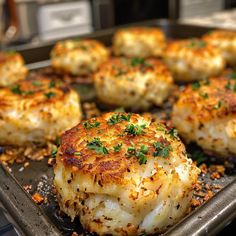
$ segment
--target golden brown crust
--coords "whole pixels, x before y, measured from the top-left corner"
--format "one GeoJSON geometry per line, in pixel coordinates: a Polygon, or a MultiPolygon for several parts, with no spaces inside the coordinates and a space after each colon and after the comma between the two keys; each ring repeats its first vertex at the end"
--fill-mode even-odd
{"type": "Polygon", "coordinates": [[[236,115],[236,79],[230,79],[228,75],[223,75],[218,77],[208,79],[210,80],[200,82],[199,85],[197,83],[187,86],[183,92],[182,92],[180,97],[176,105],[179,107],[183,106],[187,106],[191,108],[191,109],[197,117],[200,122],[206,122],[215,118],[222,118],[229,115],[236,115]]]}
{"type": "Polygon", "coordinates": [[[19,53],[13,52],[0,52],[0,87],[4,87],[9,86],[21,80],[25,79],[28,72],[28,70],[24,64],[24,61],[22,57],[19,53]]]}
{"type": "Polygon", "coordinates": [[[224,30],[214,30],[216,31],[211,31],[207,33],[207,34],[203,36],[203,40],[212,45],[218,47],[222,54],[222,55],[227,63],[232,66],[235,66],[236,64],[236,31],[224,30]]]}
{"type": "Polygon", "coordinates": [[[0,91],[0,109],[4,109],[11,105],[13,101],[15,102],[19,101],[21,103],[25,102],[27,107],[30,108],[36,107],[41,104],[53,103],[56,101],[62,101],[67,93],[71,90],[68,85],[64,85],[61,81],[54,81],[47,78],[42,77],[35,80],[29,80],[21,81],[9,88],[5,88],[0,91]]]}
{"type": "Polygon", "coordinates": [[[164,59],[169,68],[173,74],[174,79],[178,81],[183,81],[185,82],[197,80],[201,80],[209,77],[210,76],[214,76],[219,74],[223,70],[225,66],[225,62],[223,57],[221,54],[219,49],[214,46],[207,43],[202,40],[193,38],[194,39],[178,40],[169,43],[164,53],[164,59]]]}
{"type": "Polygon", "coordinates": [[[94,80],[96,92],[99,99],[103,102],[113,105],[128,107],[132,107],[135,109],[146,109],[152,105],[162,105],[163,101],[168,97],[173,84],[173,80],[169,71],[163,62],[157,59],[149,59],[133,58],[129,59],[125,58],[112,58],[101,66],[98,72],[94,74],[94,80]]]}
{"type": "Polygon", "coordinates": [[[166,45],[166,41],[164,33],[158,28],[154,27],[133,27],[129,28],[119,29],[115,34],[113,40],[113,50],[115,55],[120,56],[120,55],[130,57],[143,57],[145,58],[155,56],[162,56],[163,50],[166,45]]]}
{"type": "Polygon", "coordinates": [[[8,88],[4,88],[0,90],[0,127],[1,131],[0,136],[0,144],[2,145],[25,146],[34,143],[43,144],[56,139],[56,137],[66,130],[72,127],[80,121],[82,116],[79,102],[80,102],[78,94],[65,84],[58,80],[54,80],[40,75],[37,79],[21,81],[14,85],[8,88]]]}
{"type": "Polygon", "coordinates": [[[64,73],[68,73],[74,75],[87,75],[97,70],[101,63],[107,60],[109,56],[109,52],[107,48],[103,44],[98,41],[89,39],[82,39],[80,40],[69,40],[58,42],[54,47],[51,53],[51,60],[53,68],[60,72],[64,73]]]}
{"type": "Polygon", "coordinates": [[[138,151],[142,145],[148,146],[147,160],[154,157],[152,155],[155,151],[153,144],[154,141],[169,145],[173,141],[168,134],[165,138],[165,128],[161,127],[163,135],[158,134],[157,129],[158,125],[154,123],[150,124],[150,120],[142,119],[138,114],[131,114],[130,122],[124,120],[113,125],[109,125],[109,120],[113,115],[117,116],[125,115],[126,117],[130,114],[120,113],[106,113],[104,116],[90,119],[90,123],[99,123],[99,127],[91,128],[85,128],[83,122],[63,134],[61,147],[59,152],[60,158],[64,164],[64,165],[69,166],[77,172],[90,175],[93,179],[96,175],[96,181],[99,181],[101,185],[112,182],[113,183],[125,184],[124,175],[129,173],[140,167],[139,159],[137,157],[128,155],[128,148],[134,146],[138,151]],[[109,153],[105,154],[99,154],[95,151],[88,148],[88,143],[93,141],[97,137],[99,140],[109,153]],[[131,135],[126,133],[125,130],[128,124],[136,124],[145,125],[142,135],[131,135]],[[114,151],[114,147],[122,143],[121,149],[118,152],[114,151]],[[76,153],[80,153],[80,155],[76,155],[76,153]]]}

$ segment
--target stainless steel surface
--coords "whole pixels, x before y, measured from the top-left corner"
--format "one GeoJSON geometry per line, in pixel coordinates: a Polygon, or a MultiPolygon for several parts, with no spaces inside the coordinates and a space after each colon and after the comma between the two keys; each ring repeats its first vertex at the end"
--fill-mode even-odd
{"type": "Polygon", "coordinates": [[[23,190],[18,184],[15,178],[9,175],[8,171],[0,164],[0,198],[2,203],[7,210],[15,220],[17,224],[25,235],[38,236],[57,236],[61,235],[54,225],[50,221],[32,200],[30,196],[26,194],[23,190]]]}
{"type": "Polygon", "coordinates": [[[236,179],[225,188],[224,190],[217,193],[212,199],[201,206],[198,210],[194,212],[185,219],[168,231],[165,235],[171,236],[196,235],[216,235],[222,228],[233,220],[236,216],[236,179]]]}

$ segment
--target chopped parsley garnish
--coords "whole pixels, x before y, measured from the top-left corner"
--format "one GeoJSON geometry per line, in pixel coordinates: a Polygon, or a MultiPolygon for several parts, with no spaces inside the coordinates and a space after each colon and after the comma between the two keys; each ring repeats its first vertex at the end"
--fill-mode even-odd
{"type": "Polygon", "coordinates": [[[144,128],[145,130],[146,126],[145,124],[141,125],[128,124],[126,127],[125,131],[123,132],[126,132],[131,135],[140,135],[144,133],[144,128]]]}
{"type": "Polygon", "coordinates": [[[195,161],[198,163],[196,164],[199,164],[207,160],[207,158],[203,152],[199,150],[195,150],[192,154],[188,153],[188,157],[189,157],[195,161]]]}
{"type": "Polygon", "coordinates": [[[229,80],[225,86],[225,89],[230,90],[231,88],[231,84],[229,80]]]}
{"type": "Polygon", "coordinates": [[[236,80],[236,72],[231,72],[233,73],[229,74],[229,78],[232,79],[236,80]]]}
{"type": "Polygon", "coordinates": [[[57,137],[54,142],[56,142],[54,143],[58,146],[60,146],[61,142],[61,138],[59,137],[57,137]]]}
{"type": "Polygon", "coordinates": [[[83,127],[87,129],[99,127],[100,126],[100,122],[97,122],[95,118],[94,121],[93,119],[90,123],[90,121],[86,121],[83,125],[83,127]]]}
{"type": "Polygon", "coordinates": [[[208,93],[200,93],[200,96],[205,99],[209,98],[209,97],[208,93]]]}
{"type": "Polygon", "coordinates": [[[173,150],[171,145],[169,144],[167,144],[167,145],[160,142],[154,142],[153,145],[155,149],[155,150],[153,154],[154,157],[158,156],[167,157],[169,156],[169,152],[173,150]]]}
{"type": "Polygon", "coordinates": [[[214,109],[218,109],[222,107],[223,103],[223,101],[219,101],[218,104],[217,103],[214,107],[214,109]]]}
{"type": "Polygon", "coordinates": [[[199,40],[197,40],[193,39],[193,41],[192,39],[188,45],[188,47],[192,48],[196,48],[194,47],[198,48],[202,48],[206,46],[206,42],[199,40]]]}
{"type": "Polygon", "coordinates": [[[84,45],[79,45],[79,48],[85,51],[89,50],[88,49],[88,47],[84,45]]]}
{"type": "Polygon", "coordinates": [[[116,77],[126,74],[126,71],[123,70],[119,68],[117,68],[117,73],[115,74],[115,78],[116,77]]]}
{"type": "Polygon", "coordinates": [[[55,96],[56,96],[56,94],[52,92],[49,92],[44,94],[47,99],[49,99],[55,96]]]}
{"type": "Polygon", "coordinates": [[[119,144],[113,147],[114,151],[115,152],[119,152],[121,150],[122,146],[122,144],[119,144]]]}
{"type": "Polygon", "coordinates": [[[15,86],[11,88],[11,91],[16,94],[22,94],[22,91],[19,84],[15,85],[15,86]]]}
{"type": "Polygon", "coordinates": [[[51,153],[51,155],[54,159],[56,157],[57,151],[57,147],[54,147],[51,153]]]}
{"type": "Polygon", "coordinates": [[[192,85],[192,90],[196,91],[197,90],[200,88],[200,84],[199,81],[197,81],[193,83],[192,83],[191,87],[192,85]]]}
{"type": "Polygon", "coordinates": [[[15,86],[11,88],[11,91],[16,94],[23,95],[30,95],[34,93],[34,92],[30,90],[28,91],[22,91],[20,85],[18,84],[16,85],[15,86]]]}
{"type": "Polygon", "coordinates": [[[168,134],[172,137],[170,138],[178,138],[178,133],[176,129],[175,128],[171,128],[167,133],[168,134]]]}
{"type": "Polygon", "coordinates": [[[81,152],[77,151],[75,151],[74,154],[76,156],[80,156],[81,154],[81,152]]]}
{"type": "Polygon", "coordinates": [[[92,141],[87,143],[87,146],[90,150],[94,150],[97,154],[107,154],[109,153],[106,147],[102,145],[102,144],[99,138],[94,138],[92,141]]]}
{"type": "Polygon", "coordinates": [[[129,115],[123,114],[113,114],[109,120],[106,122],[110,125],[113,125],[120,122],[124,121],[128,121],[129,122],[132,115],[132,113],[127,114],[129,115]]]}
{"type": "Polygon", "coordinates": [[[140,65],[148,67],[151,67],[152,65],[146,62],[144,58],[140,58],[136,57],[134,58],[132,58],[131,61],[131,66],[135,67],[136,66],[140,65]]]}
{"type": "Polygon", "coordinates": [[[55,86],[55,81],[51,80],[49,84],[49,88],[54,88],[55,86]]]}
{"type": "Polygon", "coordinates": [[[32,81],[32,85],[37,86],[41,86],[42,84],[42,82],[35,80],[37,81],[32,81]]]}
{"type": "Polygon", "coordinates": [[[149,147],[148,147],[144,145],[143,144],[139,150],[135,150],[137,149],[133,146],[128,148],[127,153],[128,156],[131,157],[129,156],[133,156],[137,157],[140,165],[145,164],[146,164],[147,160],[146,154],[148,153],[149,147]]]}

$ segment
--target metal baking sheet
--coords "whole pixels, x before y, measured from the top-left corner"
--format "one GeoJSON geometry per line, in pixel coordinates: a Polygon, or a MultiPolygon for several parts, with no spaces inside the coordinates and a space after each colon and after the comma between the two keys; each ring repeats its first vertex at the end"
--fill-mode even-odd
{"type": "MultiPolygon", "coordinates": [[[[5,167],[1,166],[0,175],[0,199],[5,207],[13,217],[25,235],[69,235],[76,231],[79,234],[88,235],[83,230],[78,219],[72,223],[69,218],[64,215],[59,214],[59,208],[56,201],[52,187],[53,173],[52,167],[48,167],[47,159],[40,161],[29,161],[30,165],[24,169],[23,164],[13,164],[11,173],[5,167]],[[42,195],[47,197],[48,201],[46,204],[36,205],[31,199],[31,195],[36,191],[42,195]],[[31,193],[26,193],[22,188],[26,185],[32,185],[31,193]]],[[[214,235],[236,217],[236,182],[235,163],[232,163],[233,167],[229,168],[224,177],[217,180],[212,180],[209,175],[203,175],[199,178],[210,184],[219,184],[224,187],[211,199],[187,216],[179,223],[170,229],[164,235],[214,235]]],[[[204,27],[185,25],[165,20],[153,20],[136,24],[137,25],[156,26],[161,27],[169,39],[181,38],[198,37],[212,29],[204,27]]],[[[50,43],[22,46],[12,49],[21,52],[31,70],[43,68],[49,65],[49,55],[54,43],[50,43]]],[[[93,34],[81,36],[81,38],[93,38],[101,41],[110,47],[112,36],[115,29],[100,31],[93,34]]],[[[93,86],[89,85],[77,85],[77,89],[81,92],[83,101],[90,100],[94,100],[93,86]]],[[[198,147],[190,147],[190,152],[195,150],[198,147]]],[[[155,109],[151,112],[158,113],[159,109],[155,109]]]]}

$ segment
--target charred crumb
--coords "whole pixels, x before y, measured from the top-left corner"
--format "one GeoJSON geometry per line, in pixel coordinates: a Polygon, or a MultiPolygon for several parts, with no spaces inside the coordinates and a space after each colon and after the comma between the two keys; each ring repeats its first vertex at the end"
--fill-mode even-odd
{"type": "Polygon", "coordinates": [[[23,188],[25,191],[29,193],[32,189],[32,185],[24,185],[23,188]]]}
{"type": "Polygon", "coordinates": [[[56,161],[56,159],[54,158],[49,158],[47,163],[49,167],[53,167],[55,165],[56,161]]]}
{"type": "Polygon", "coordinates": [[[46,198],[43,197],[40,193],[36,192],[32,197],[32,200],[37,204],[43,204],[41,203],[45,202],[46,198]]]}

